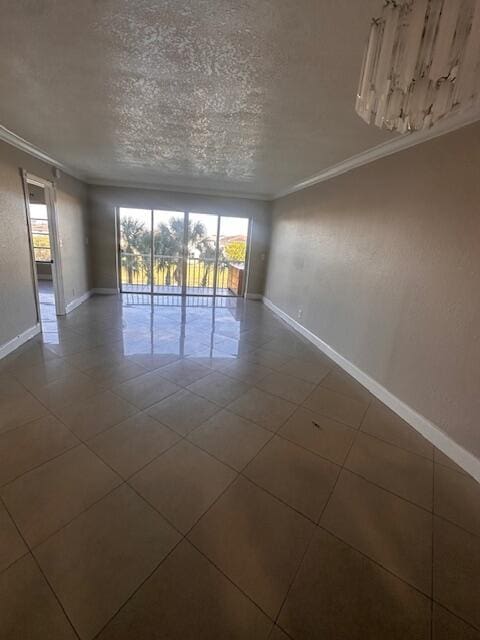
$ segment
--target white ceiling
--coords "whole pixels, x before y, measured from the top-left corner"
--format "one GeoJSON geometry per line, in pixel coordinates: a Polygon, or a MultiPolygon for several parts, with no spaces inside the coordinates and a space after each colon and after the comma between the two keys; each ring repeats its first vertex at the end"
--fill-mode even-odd
{"type": "Polygon", "coordinates": [[[269,196],[281,192],[339,162],[391,138],[392,134],[367,126],[353,111],[364,44],[371,18],[379,12],[383,0],[65,0],[0,0],[0,124],[32,143],[89,180],[218,191],[269,196]]]}

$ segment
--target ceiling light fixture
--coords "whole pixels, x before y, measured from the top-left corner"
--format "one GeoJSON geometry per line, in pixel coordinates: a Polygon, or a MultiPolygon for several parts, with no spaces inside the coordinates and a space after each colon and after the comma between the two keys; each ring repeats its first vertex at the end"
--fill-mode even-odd
{"type": "Polygon", "coordinates": [[[402,133],[427,128],[451,112],[467,110],[480,100],[480,0],[386,0],[380,17],[373,20],[364,56],[355,110],[368,123],[402,133]]]}

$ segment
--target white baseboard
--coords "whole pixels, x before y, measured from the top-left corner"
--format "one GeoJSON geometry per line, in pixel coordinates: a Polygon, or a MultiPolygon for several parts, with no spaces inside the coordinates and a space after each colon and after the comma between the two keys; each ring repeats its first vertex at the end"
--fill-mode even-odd
{"type": "Polygon", "coordinates": [[[264,297],[260,294],[256,293],[247,293],[245,297],[248,299],[255,300],[262,300],[263,298],[264,297]]]}
{"type": "Polygon", "coordinates": [[[95,288],[91,290],[92,295],[96,294],[99,295],[115,295],[119,293],[119,290],[116,288],[95,288]]]}
{"type": "Polygon", "coordinates": [[[415,429],[430,442],[480,483],[480,460],[453,440],[437,426],[394,395],[379,383],[368,375],[314,334],[283,311],[267,298],[263,296],[263,302],[267,307],[308,340],[367,389],[376,397],[415,429]]]}
{"type": "Polygon", "coordinates": [[[25,331],[15,337],[4,344],[0,346],[0,359],[5,357],[26,342],[41,332],[41,327],[40,322],[25,331]]]}
{"type": "Polygon", "coordinates": [[[67,304],[65,310],[67,315],[69,313],[79,306],[88,299],[92,295],[92,291],[88,291],[76,298],[67,304]]]}

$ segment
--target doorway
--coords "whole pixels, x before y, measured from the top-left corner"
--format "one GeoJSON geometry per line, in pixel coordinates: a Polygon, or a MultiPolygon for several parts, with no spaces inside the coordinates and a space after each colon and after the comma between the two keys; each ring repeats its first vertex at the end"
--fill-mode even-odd
{"type": "Polygon", "coordinates": [[[25,195],[27,218],[27,225],[32,263],[32,276],[37,308],[37,321],[41,323],[43,332],[45,327],[56,320],[56,316],[65,314],[60,258],[58,244],[57,221],[56,217],[54,191],[52,183],[22,171],[25,195]]]}
{"type": "Polygon", "coordinates": [[[244,296],[246,289],[250,222],[248,218],[223,216],[214,214],[120,207],[117,214],[119,279],[120,289],[122,293],[144,293],[160,295],[217,296],[244,296]]]}

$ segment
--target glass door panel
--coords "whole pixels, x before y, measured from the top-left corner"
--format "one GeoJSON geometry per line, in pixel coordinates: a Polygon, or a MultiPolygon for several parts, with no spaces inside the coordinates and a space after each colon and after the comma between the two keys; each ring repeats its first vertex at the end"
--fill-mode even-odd
{"type": "Polygon", "coordinates": [[[244,218],[230,217],[222,216],[220,220],[219,241],[218,240],[219,252],[218,250],[219,258],[217,272],[216,290],[217,295],[240,296],[244,294],[246,282],[246,270],[247,248],[249,225],[249,218],[244,218]]]}
{"type": "Polygon", "coordinates": [[[201,295],[240,296],[245,292],[247,246],[249,227],[249,219],[197,213],[139,209],[120,207],[119,212],[119,262],[121,292],[174,295],[201,295]]]}
{"type": "Polygon", "coordinates": [[[210,214],[188,213],[188,222],[187,244],[188,252],[186,266],[186,295],[213,295],[215,291],[216,265],[217,256],[218,216],[210,214]]]}
{"type": "Polygon", "coordinates": [[[120,257],[120,284],[122,292],[133,292],[150,293],[152,289],[152,214],[151,210],[128,208],[120,207],[119,213],[120,257]]]}
{"type": "Polygon", "coordinates": [[[165,294],[182,294],[184,279],[185,214],[181,212],[154,210],[153,215],[153,232],[154,249],[153,253],[154,267],[153,271],[154,285],[154,293],[165,294]]]}

